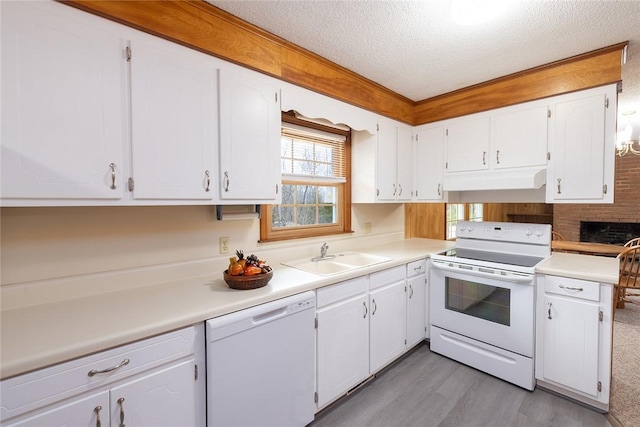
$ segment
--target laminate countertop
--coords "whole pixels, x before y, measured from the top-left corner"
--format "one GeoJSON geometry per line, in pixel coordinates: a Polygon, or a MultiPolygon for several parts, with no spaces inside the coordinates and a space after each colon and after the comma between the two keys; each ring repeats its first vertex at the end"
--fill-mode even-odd
{"type": "MultiPolygon", "coordinates": [[[[367,253],[389,257],[390,261],[330,276],[321,276],[278,264],[272,265],[275,274],[269,284],[262,288],[244,291],[230,289],[222,279],[222,272],[226,266],[223,260],[211,265],[212,274],[160,282],[147,286],[125,288],[93,295],[66,298],[58,301],[4,310],[0,312],[1,345],[0,350],[0,375],[3,379],[191,325],[219,316],[274,300],[417,260],[454,247],[454,242],[427,239],[406,239],[367,249],[367,253]]],[[[541,263],[537,272],[609,283],[617,282],[618,260],[611,258],[554,252],[551,257],[541,263]]]]}
{"type": "Polygon", "coordinates": [[[417,260],[454,247],[454,242],[426,239],[407,239],[369,248],[365,252],[389,257],[390,261],[330,276],[322,276],[277,264],[271,264],[275,274],[269,284],[262,288],[251,290],[231,290],[221,278],[226,265],[223,259],[210,267],[215,274],[157,283],[152,286],[133,287],[81,297],[5,310],[0,313],[1,343],[0,350],[1,378],[6,378],[194,324],[219,316],[274,300],[417,260]]]}

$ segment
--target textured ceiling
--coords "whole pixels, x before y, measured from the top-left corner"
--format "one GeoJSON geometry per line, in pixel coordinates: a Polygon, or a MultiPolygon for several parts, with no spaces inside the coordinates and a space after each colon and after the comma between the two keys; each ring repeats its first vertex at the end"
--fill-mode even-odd
{"type": "MultiPolygon", "coordinates": [[[[452,18],[452,4],[458,0],[407,1],[344,0],[340,1],[324,0],[205,0],[240,18],[328,59],[415,101],[424,99],[509,74],[629,40],[629,63],[623,68],[624,94],[620,101],[637,106],[623,108],[640,110],[640,1],[574,0],[568,1],[514,0],[502,2],[504,7],[501,15],[486,23],[471,25],[457,25],[452,18]]],[[[487,9],[491,1],[475,0],[475,4],[482,3],[487,9]]]]}

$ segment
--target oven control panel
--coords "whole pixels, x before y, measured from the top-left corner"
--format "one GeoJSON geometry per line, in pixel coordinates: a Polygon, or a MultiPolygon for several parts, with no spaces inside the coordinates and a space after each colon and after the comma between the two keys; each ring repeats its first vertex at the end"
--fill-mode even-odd
{"type": "Polygon", "coordinates": [[[480,239],[485,240],[503,241],[534,244],[549,244],[551,240],[551,225],[547,224],[518,223],[498,222],[484,222],[460,221],[457,223],[456,234],[458,238],[480,239]]]}

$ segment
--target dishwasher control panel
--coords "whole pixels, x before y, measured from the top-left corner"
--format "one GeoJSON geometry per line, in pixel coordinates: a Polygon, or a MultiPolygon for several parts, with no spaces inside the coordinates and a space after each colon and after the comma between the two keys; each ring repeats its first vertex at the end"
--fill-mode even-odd
{"type": "Polygon", "coordinates": [[[312,298],[301,301],[291,304],[287,307],[287,312],[291,313],[315,307],[315,298],[312,298]]]}

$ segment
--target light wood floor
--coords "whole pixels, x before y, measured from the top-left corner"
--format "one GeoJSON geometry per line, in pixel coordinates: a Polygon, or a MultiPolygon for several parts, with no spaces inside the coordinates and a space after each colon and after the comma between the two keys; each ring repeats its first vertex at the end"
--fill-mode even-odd
{"type": "Polygon", "coordinates": [[[310,427],[350,427],[479,426],[483,427],[514,426],[533,427],[542,426],[575,427],[611,426],[604,415],[578,404],[539,389],[530,392],[434,353],[425,344],[420,346],[406,357],[381,373],[377,378],[350,395],[318,414],[310,427]]]}

